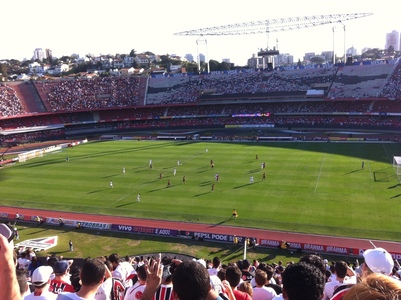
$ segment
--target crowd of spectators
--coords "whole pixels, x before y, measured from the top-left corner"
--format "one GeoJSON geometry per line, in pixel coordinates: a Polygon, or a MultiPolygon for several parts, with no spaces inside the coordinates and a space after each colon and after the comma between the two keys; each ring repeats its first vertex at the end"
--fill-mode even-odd
{"type": "MultiPolygon", "coordinates": [[[[97,110],[113,108],[127,108],[139,105],[143,102],[146,106],[153,105],[161,105],[165,106],[198,104],[209,97],[224,104],[233,101],[249,102],[276,101],[287,100],[284,102],[303,101],[310,101],[306,97],[308,90],[323,90],[326,95],[320,97],[338,101],[342,99],[352,100],[365,99],[388,99],[395,100],[400,99],[401,68],[399,63],[388,64],[335,67],[309,68],[288,70],[262,71],[253,71],[184,76],[168,77],[149,77],[145,88],[140,86],[140,77],[98,77],[90,79],[71,79],[49,80],[34,82],[36,88],[45,106],[49,108],[50,112],[80,111],[97,110]],[[147,91],[143,97],[142,90],[147,91]]],[[[18,116],[29,112],[25,111],[21,104],[30,99],[19,100],[13,88],[5,84],[0,84],[0,103],[3,117],[18,116]]],[[[312,111],[320,111],[319,104],[315,108],[311,107],[312,111]]]]}
{"type": "Polygon", "coordinates": [[[354,263],[341,260],[330,261],[315,253],[306,253],[297,261],[271,263],[255,260],[223,261],[217,256],[212,259],[179,258],[171,255],[159,256],[130,256],[120,257],[117,253],[86,259],[79,264],[55,255],[44,258],[40,262],[32,251],[26,250],[16,251],[13,246],[13,241],[9,242],[4,236],[0,234],[0,298],[10,300],[20,299],[33,300],[47,299],[70,300],[78,299],[161,300],[227,300],[342,300],[354,299],[363,300],[384,299],[395,300],[401,298],[401,266],[384,248],[375,248],[364,250],[362,264],[357,258],[354,263]]]}
{"type": "Polygon", "coordinates": [[[382,91],[389,78],[399,64],[381,64],[379,65],[372,65],[350,66],[340,68],[328,94],[328,98],[333,99],[349,98],[350,99],[359,99],[378,98],[382,95],[382,91]]]}
{"type": "Polygon", "coordinates": [[[0,83],[0,117],[4,117],[17,116],[25,113],[25,111],[21,104],[21,103],[14,89],[11,87],[5,84],[0,83]]]}
{"type": "MultiPolygon", "coordinates": [[[[44,138],[56,136],[60,138],[65,133],[84,132],[85,128],[95,133],[104,130],[144,129],[159,128],[167,126],[176,127],[251,125],[273,124],[278,127],[309,126],[325,126],[343,128],[372,128],[399,129],[400,124],[398,116],[390,113],[400,113],[399,107],[401,79],[401,68],[399,63],[381,65],[332,67],[269,71],[250,71],[202,75],[167,77],[150,77],[146,88],[140,87],[140,77],[102,77],[91,79],[66,79],[35,82],[36,87],[47,107],[51,107],[52,113],[46,114],[26,114],[13,88],[5,84],[0,84],[0,103],[3,118],[0,117],[0,130],[12,130],[30,127],[58,125],[66,126],[64,131],[43,134],[44,138]],[[267,98],[256,96],[274,92],[305,92],[320,86],[329,91],[328,97],[316,99],[288,96],[267,98]],[[224,95],[225,99],[201,100],[204,95],[224,95]],[[241,94],[256,95],[245,99],[236,97],[241,94]],[[141,99],[141,90],[146,90],[145,99],[141,99]],[[241,118],[232,116],[241,114],[246,116],[241,118]],[[348,91],[339,95],[339,89],[348,91]],[[144,106],[137,105],[144,102],[144,106]]],[[[4,136],[0,140],[14,139],[31,141],[41,134],[30,133],[27,129],[24,134],[4,136]]]]}
{"type": "Polygon", "coordinates": [[[93,79],[73,79],[53,81],[41,81],[36,84],[38,89],[42,89],[47,96],[46,102],[48,102],[53,111],[72,111],[98,109],[114,107],[128,107],[138,105],[139,93],[139,87],[140,77],[98,77],[93,79]]]}

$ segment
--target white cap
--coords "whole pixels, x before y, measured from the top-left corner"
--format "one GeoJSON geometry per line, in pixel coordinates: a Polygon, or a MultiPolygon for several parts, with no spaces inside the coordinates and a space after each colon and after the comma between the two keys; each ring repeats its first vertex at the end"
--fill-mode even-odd
{"type": "Polygon", "coordinates": [[[42,285],[48,282],[50,279],[53,272],[53,268],[49,266],[40,266],[34,270],[31,280],[33,285],[38,286],[42,285]]]}
{"type": "Polygon", "coordinates": [[[205,260],[201,258],[201,259],[196,260],[196,262],[200,264],[206,268],[206,261],[205,260]]]}
{"type": "Polygon", "coordinates": [[[375,249],[370,249],[366,250],[363,254],[365,261],[366,264],[369,268],[371,270],[375,273],[390,275],[393,269],[394,263],[394,261],[392,257],[385,249],[381,248],[373,248],[375,249]]]}

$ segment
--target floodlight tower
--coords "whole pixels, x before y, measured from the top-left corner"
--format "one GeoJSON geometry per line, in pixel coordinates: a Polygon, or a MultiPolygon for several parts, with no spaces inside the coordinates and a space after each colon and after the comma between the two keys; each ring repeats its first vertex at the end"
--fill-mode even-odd
{"type": "Polygon", "coordinates": [[[198,67],[198,71],[201,72],[201,62],[199,48],[200,45],[205,45],[206,51],[206,55],[207,71],[210,72],[210,66],[208,56],[208,49],[207,42],[206,38],[202,35],[196,40],[197,48],[197,53],[198,67]]]}
{"type": "MultiPolygon", "coordinates": [[[[186,31],[176,33],[173,35],[197,36],[201,38],[208,36],[241,35],[262,34],[270,35],[268,33],[285,31],[296,30],[325,25],[331,25],[341,23],[344,29],[344,51],[345,49],[345,33],[346,29],[343,22],[373,15],[373,13],[353,13],[349,14],[341,14],[319,15],[298,17],[282,18],[231,24],[227,25],[210,27],[186,31]]],[[[344,52],[344,58],[346,55],[344,52]]]]}

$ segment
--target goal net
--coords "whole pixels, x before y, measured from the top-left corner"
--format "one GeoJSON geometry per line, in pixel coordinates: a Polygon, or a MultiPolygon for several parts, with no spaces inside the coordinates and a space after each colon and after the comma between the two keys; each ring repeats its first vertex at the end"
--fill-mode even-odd
{"type": "Polygon", "coordinates": [[[401,156],[393,156],[393,166],[394,166],[396,170],[396,174],[399,175],[401,175],[401,156]]]}

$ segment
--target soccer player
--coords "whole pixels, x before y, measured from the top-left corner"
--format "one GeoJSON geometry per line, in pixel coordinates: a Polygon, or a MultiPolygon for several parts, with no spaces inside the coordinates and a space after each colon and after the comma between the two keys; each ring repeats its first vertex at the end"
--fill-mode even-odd
{"type": "Polygon", "coordinates": [[[236,210],[237,209],[233,209],[231,220],[232,219],[234,218],[235,220],[238,216],[238,214],[236,210]]]}
{"type": "Polygon", "coordinates": [[[362,161],[362,163],[361,168],[364,169],[364,161],[362,161]]]}
{"type": "Polygon", "coordinates": [[[175,177],[176,173],[176,168],[174,168],[173,170],[173,174],[175,177]]]}
{"type": "Polygon", "coordinates": [[[141,197],[140,193],[138,193],[137,198],[137,202],[140,202],[140,197],[141,197]]]}
{"type": "Polygon", "coordinates": [[[212,187],[212,192],[213,192],[215,188],[215,184],[213,182],[212,187]]]}
{"type": "Polygon", "coordinates": [[[152,160],[150,158],[149,163],[149,167],[151,170],[153,165],[152,164],[152,160]]]}
{"type": "Polygon", "coordinates": [[[125,174],[126,172],[126,170],[124,166],[122,169],[122,173],[125,174]]]}
{"type": "Polygon", "coordinates": [[[250,183],[254,183],[254,177],[252,175],[250,178],[250,183]]]}
{"type": "Polygon", "coordinates": [[[113,182],[111,180],[109,184],[110,188],[113,188],[113,182]]]}
{"type": "Polygon", "coordinates": [[[171,186],[171,182],[169,178],[168,180],[167,187],[170,187],[171,186]]]}
{"type": "Polygon", "coordinates": [[[262,176],[262,181],[265,180],[266,180],[266,173],[264,172],[262,176]]]}
{"type": "Polygon", "coordinates": [[[185,184],[186,182],[186,176],[183,176],[182,182],[185,184]]]}

